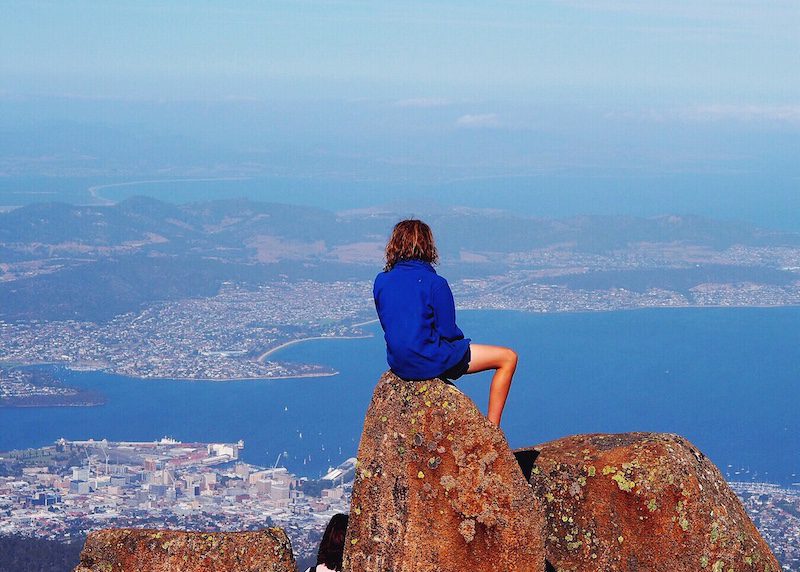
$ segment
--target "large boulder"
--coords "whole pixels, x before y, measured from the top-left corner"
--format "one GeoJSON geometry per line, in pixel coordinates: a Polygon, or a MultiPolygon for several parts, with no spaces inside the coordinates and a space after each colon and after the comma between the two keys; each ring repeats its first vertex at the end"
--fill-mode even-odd
{"type": "Polygon", "coordinates": [[[349,572],[420,572],[475,571],[531,572],[545,570],[540,507],[501,431],[484,417],[470,399],[453,386],[437,380],[405,382],[388,371],[377,384],[366,418],[359,448],[343,568],[349,572]]]}
{"type": "Polygon", "coordinates": [[[718,470],[700,451],[685,439],[671,434],[630,433],[614,435],[604,434],[571,436],[517,452],[520,457],[535,457],[530,481],[538,498],[542,499],[546,514],[545,539],[547,558],[557,571],[702,571],[717,572],[744,571],[778,572],[781,567],[718,470]]]}
{"type": "Polygon", "coordinates": [[[82,550],[79,564],[73,572],[297,572],[290,543],[284,531],[278,527],[246,532],[210,533],[139,529],[108,529],[90,533],[82,550]]]}

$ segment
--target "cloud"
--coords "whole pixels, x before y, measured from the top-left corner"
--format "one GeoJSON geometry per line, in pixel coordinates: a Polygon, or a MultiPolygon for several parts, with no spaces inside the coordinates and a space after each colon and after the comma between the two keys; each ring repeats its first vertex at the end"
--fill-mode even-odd
{"type": "Polygon", "coordinates": [[[461,116],[456,120],[455,124],[457,127],[468,128],[492,128],[501,126],[497,114],[493,113],[488,113],[486,114],[466,114],[461,116]]]}
{"type": "Polygon", "coordinates": [[[424,108],[443,107],[453,104],[450,100],[442,98],[425,97],[421,98],[413,98],[401,100],[394,102],[394,105],[398,107],[415,108],[424,108]]]}

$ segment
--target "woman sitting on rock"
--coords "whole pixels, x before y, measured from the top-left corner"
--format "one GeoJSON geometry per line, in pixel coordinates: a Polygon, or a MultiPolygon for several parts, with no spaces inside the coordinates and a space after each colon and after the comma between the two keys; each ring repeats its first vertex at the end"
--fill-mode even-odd
{"type": "Polygon", "coordinates": [[[376,309],[385,334],[388,365],[398,377],[408,380],[419,380],[439,378],[449,382],[466,374],[495,369],[489,392],[488,418],[493,424],[499,425],[517,363],[517,354],[509,348],[472,343],[456,325],[454,299],[447,281],[436,273],[432,265],[438,263],[438,256],[430,226],[419,220],[409,219],[396,224],[386,247],[386,267],[375,279],[373,293],[376,309]]]}

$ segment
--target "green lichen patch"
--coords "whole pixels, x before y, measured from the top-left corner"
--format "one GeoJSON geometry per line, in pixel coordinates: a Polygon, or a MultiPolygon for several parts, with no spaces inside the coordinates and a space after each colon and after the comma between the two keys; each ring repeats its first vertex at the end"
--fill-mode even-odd
{"type": "Polygon", "coordinates": [[[620,490],[627,492],[632,491],[635,486],[635,482],[627,479],[624,473],[620,471],[617,471],[612,478],[617,484],[620,490]]]}
{"type": "Polygon", "coordinates": [[[716,543],[719,538],[720,534],[719,530],[719,526],[718,522],[714,521],[711,526],[710,537],[711,542],[712,544],[716,543]]]}

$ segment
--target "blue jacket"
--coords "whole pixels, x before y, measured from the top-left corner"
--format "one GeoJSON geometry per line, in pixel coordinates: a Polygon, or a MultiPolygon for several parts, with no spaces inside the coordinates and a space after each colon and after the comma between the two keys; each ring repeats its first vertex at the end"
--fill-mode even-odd
{"type": "Polygon", "coordinates": [[[389,271],[378,274],[374,282],[373,293],[376,309],[385,334],[388,365],[401,378],[412,380],[427,379],[438,377],[460,361],[465,355],[469,347],[469,341],[455,323],[455,306],[451,290],[446,280],[437,274],[431,264],[416,259],[399,262],[389,271]]]}

